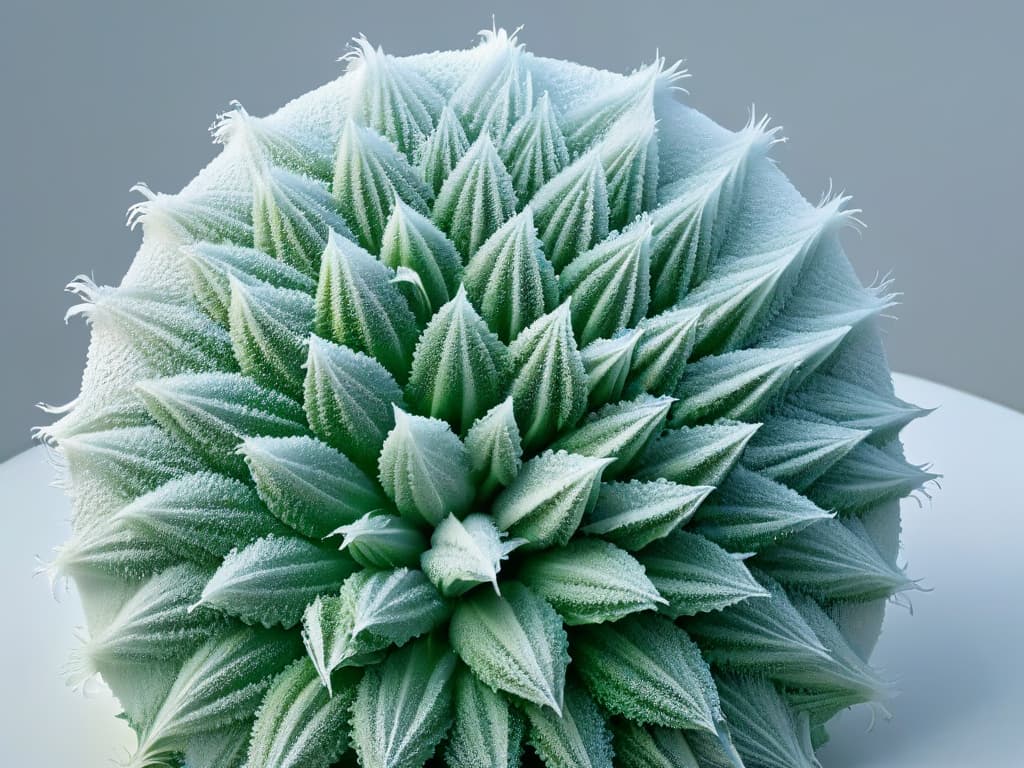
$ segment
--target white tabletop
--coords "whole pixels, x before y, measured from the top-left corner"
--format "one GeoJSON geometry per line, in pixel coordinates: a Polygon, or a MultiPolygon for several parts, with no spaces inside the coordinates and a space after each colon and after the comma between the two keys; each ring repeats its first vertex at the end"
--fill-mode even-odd
{"type": "MultiPolygon", "coordinates": [[[[846,713],[830,728],[834,739],[820,754],[824,768],[1016,768],[1024,762],[1024,658],[1024,618],[1018,586],[1024,582],[1024,507],[1018,498],[1024,474],[1024,415],[928,381],[897,375],[897,394],[921,406],[941,406],[936,413],[911,425],[903,435],[909,460],[931,462],[944,477],[932,503],[904,502],[904,545],[910,574],[932,592],[912,593],[914,614],[892,605],[873,661],[897,682],[901,694],[888,705],[893,720],[878,720],[869,734],[870,714],[864,709],[846,713]]],[[[67,538],[69,505],[60,491],[48,486],[53,474],[41,449],[32,449],[0,465],[0,506],[6,519],[5,535],[0,538],[0,584],[5,593],[0,663],[7,690],[0,700],[0,742],[5,766],[108,768],[113,758],[122,758],[135,742],[128,726],[113,718],[118,706],[108,695],[87,699],[64,686],[61,670],[74,643],[73,630],[83,622],[74,594],[54,603],[44,577],[33,577],[36,555],[48,560],[53,545],[67,538]]]]}

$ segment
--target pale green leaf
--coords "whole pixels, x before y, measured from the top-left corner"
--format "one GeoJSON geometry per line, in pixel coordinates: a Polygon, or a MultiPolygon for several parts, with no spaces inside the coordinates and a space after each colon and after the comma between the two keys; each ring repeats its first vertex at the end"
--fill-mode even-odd
{"type": "Polygon", "coordinates": [[[465,443],[472,467],[472,478],[477,490],[478,497],[487,497],[500,487],[509,485],[515,478],[521,466],[522,449],[520,433],[515,420],[513,400],[510,396],[494,407],[476,421],[466,434],[465,443]]]}
{"type": "Polygon", "coordinates": [[[571,682],[566,686],[564,707],[560,715],[547,708],[528,705],[525,709],[529,724],[527,740],[548,768],[613,768],[612,736],[607,727],[603,714],[584,689],[571,682]]]}
{"type": "Polygon", "coordinates": [[[458,602],[450,623],[449,636],[452,647],[477,677],[486,685],[542,707],[548,707],[556,713],[561,713],[566,666],[569,660],[566,634],[560,617],[548,603],[517,582],[508,582],[502,585],[502,595],[498,596],[489,590],[478,590],[458,602]]]}
{"type": "Polygon", "coordinates": [[[497,575],[501,568],[501,562],[507,558],[508,554],[524,542],[519,539],[506,540],[506,534],[498,529],[490,517],[479,513],[469,515],[461,522],[453,513],[441,521],[434,530],[429,549],[423,553],[420,562],[424,573],[445,597],[457,597],[480,583],[491,583],[496,592],[500,593],[497,575]]]}
{"type": "Polygon", "coordinates": [[[700,316],[698,311],[686,309],[673,309],[641,321],[637,329],[642,335],[637,345],[630,369],[629,382],[625,390],[626,397],[645,392],[658,395],[673,393],[691,354],[696,325],[700,316]]]}
{"type": "Polygon", "coordinates": [[[619,401],[630,382],[631,369],[636,349],[642,335],[640,328],[618,334],[613,338],[595,340],[582,349],[580,353],[587,375],[589,395],[588,402],[592,409],[610,402],[619,401]]]}
{"type": "Polygon", "coordinates": [[[660,480],[651,482],[632,481],[627,483],[603,483],[594,509],[586,515],[582,531],[608,540],[629,551],[635,551],[656,540],[663,538],[690,520],[698,507],[713,489],[709,486],[688,486],[660,480]]]}
{"type": "Polygon", "coordinates": [[[418,212],[397,198],[382,237],[380,261],[394,269],[405,267],[414,271],[420,279],[432,314],[455,295],[462,275],[462,261],[454,246],[445,235],[429,218],[418,212]]]}
{"type": "Polygon", "coordinates": [[[521,117],[511,129],[501,146],[500,153],[512,178],[514,187],[520,200],[527,201],[547,182],[558,174],[569,162],[569,154],[549,95],[546,90],[529,111],[521,117]]]}
{"type": "Polygon", "coordinates": [[[342,593],[352,592],[353,624],[351,635],[358,643],[369,637],[368,646],[379,638],[385,644],[403,645],[411,639],[427,633],[448,617],[449,609],[441,596],[422,571],[400,568],[389,571],[375,571],[365,570],[355,573],[346,580],[342,593]]]}
{"type": "Polygon", "coordinates": [[[529,202],[534,212],[534,219],[544,246],[544,252],[551,261],[556,271],[563,269],[576,255],[587,251],[607,236],[609,212],[605,173],[597,152],[590,152],[577,159],[541,187],[529,202]]]}
{"type": "Polygon", "coordinates": [[[870,434],[867,430],[855,430],[817,421],[808,421],[776,416],[766,422],[750,442],[744,454],[743,462],[745,466],[798,491],[803,491],[870,434]]]}
{"type": "Polygon", "coordinates": [[[453,108],[462,118],[471,136],[487,132],[498,142],[504,138],[514,123],[531,108],[533,100],[531,78],[521,45],[503,29],[482,31],[482,40],[474,66],[452,96],[451,101],[453,108]]]}
{"type": "Polygon", "coordinates": [[[370,512],[354,522],[340,527],[330,534],[344,536],[339,548],[347,553],[358,563],[365,567],[386,569],[404,566],[413,566],[419,563],[420,556],[427,546],[427,540],[417,525],[399,516],[380,512],[370,512]]]}
{"type": "Polygon", "coordinates": [[[215,143],[227,145],[241,144],[243,150],[263,157],[273,165],[281,166],[294,172],[318,179],[329,178],[331,171],[331,146],[317,130],[309,130],[306,126],[293,124],[285,125],[270,117],[262,118],[251,115],[238,101],[231,101],[231,109],[218,115],[210,130],[215,143]]]}
{"type": "Polygon", "coordinates": [[[146,199],[131,206],[128,211],[127,224],[132,229],[141,224],[145,233],[161,237],[164,242],[183,244],[193,241],[227,241],[243,246],[253,246],[253,228],[251,223],[252,197],[244,191],[223,189],[197,191],[192,187],[177,194],[154,193],[144,182],[133,186],[130,191],[143,195],[146,199]]]}
{"type": "Polygon", "coordinates": [[[806,490],[806,495],[821,506],[846,512],[859,512],[884,502],[908,496],[940,476],[928,471],[925,466],[914,465],[907,462],[898,449],[890,446],[886,450],[867,443],[861,443],[829,469],[806,490]]]}
{"type": "Polygon", "coordinates": [[[565,544],[577,529],[583,517],[596,503],[600,487],[601,474],[613,459],[588,457],[561,452],[548,451],[526,462],[515,480],[495,498],[492,509],[495,521],[500,529],[528,542],[527,547],[533,549],[565,544]]]}
{"type": "Polygon", "coordinates": [[[385,492],[394,503],[400,514],[412,521],[436,525],[450,512],[460,516],[467,511],[474,498],[474,490],[470,477],[470,463],[465,447],[445,422],[408,413],[395,406],[394,411],[395,426],[384,441],[379,460],[379,478],[385,492]]]}
{"type": "Polygon", "coordinates": [[[683,731],[658,726],[646,727],[624,719],[616,719],[611,722],[616,763],[624,768],[702,768],[688,743],[683,731]]]}
{"type": "Polygon", "coordinates": [[[342,590],[340,594],[317,597],[304,611],[301,632],[307,654],[328,694],[333,694],[334,672],[341,668],[366,666],[378,663],[383,657],[388,644],[386,640],[366,635],[358,638],[353,635],[355,616],[355,595],[353,590],[342,590]]]}
{"type": "Polygon", "coordinates": [[[418,166],[428,185],[435,194],[440,191],[445,179],[449,176],[470,146],[462,126],[451,107],[445,105],[434,130],[420,149],[418,166]]]}
{"type": "Polygon", "coordinates": [[[711,425],[673,429],[664,433],[653,442],[638,462],[634,474],[637,478],[653,480],[661,478],[686,485],[718,486],[739,460],[748,443],[762,425],[758,423],[745,423],[722,420],[711,425]]]}
{"type": "Polygon", "coordinates": [[[468,668],[462,666],[455,676],[455,701],[454,722],[445,751],[445,759],[449,768],[520,768],[524,727],[523,718],[517,709],[511,706],[506,697],[480,682],[468,668]]]}
{"type": "Polygon", "coordinates": [[[609,204],[609,226],[613,229],[618,229],[628,224],[643,212],[654,207],[657,201],[658,175],[658,146],[656,118],[652,103],[641,103],[619,118],[609,129],[596,148],[606,175],[609,204]]]}
{"type": "Polygon", "coordinates": [[[382,664],[369,668],[360,683],[352,712],[352,740],[362,768],[421,768],[449,729],[452,719],[453,681],[456,659],[438,638],[426,637],[392,653],[382,664]]]}
{"type": "Polygon", "coordinates": [[[518,573],[518,578],[538,595],[548,601],[561,615],[567,625],[591,624],[616,621],[625,616],[638,611],[654,610],[665,601],[645,573],[644,567],[627,553],[609,542],[585,538],[572,541],[564,547],[537,554],[524,562],[518,573]]]}

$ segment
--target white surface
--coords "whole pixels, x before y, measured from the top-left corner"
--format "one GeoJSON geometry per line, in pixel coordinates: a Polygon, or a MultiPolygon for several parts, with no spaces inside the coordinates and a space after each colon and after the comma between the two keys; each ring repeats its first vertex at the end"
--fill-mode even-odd
{"type": "MultiPolygon", "coordinates": [[[[896,376],[897,394],[918,405],[941,406],[936,413],[911,425],[903,435],[909,460],[931,462],[944,477],[933,503],[904,502],[904,543],[910,574],[933,592],[913,593],[914,614],[892,605],[873,661],[898,683],[901,695],[888,705],[893,720],[878,720],[869,734],[870,713],[862,709],[845,714],[830,728],[834,739],[820,754],[824,768],[1016,768],[1024,765],[1024,625],[1019,588],[1024,581],[1021,548],[1024,532],[1024,510],[1017,496],[1024,465],[1024,415],[942,386],[905,376],[896,376]]],[[[83,621],[73,593],[57,604],[50,598],[45,577],[33,577],[36,555],[48,560],[53,546],[68,537],[68,504],[61,492],[48,486],[53,474],[41,449],[33,449],[0,465],[0,505],[7,523],[0,545],[0,584],[5,585],[2,669],[6,690],[0,700],[0,752],[3,766],[105,768],[135,742],[128,727],[112,717],[118,707],[109,697],[86,699],[64,686],[61,670],[74,643],[73,630],[83,621]]]]}

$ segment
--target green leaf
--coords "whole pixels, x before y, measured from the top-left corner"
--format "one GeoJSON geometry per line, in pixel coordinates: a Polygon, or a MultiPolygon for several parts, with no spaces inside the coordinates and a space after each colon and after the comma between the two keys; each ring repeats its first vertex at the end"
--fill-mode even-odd
{"type": "Polygon", "coordinates": [[[673,309],[643,320],[638,324],[638,329],[642,334],[633,357],[625,394],[631,397],[646,391],[657,396],[674,392],[691,353],[696,325],[700,316],[699,312],[687,309],[673,309]]]}
{"type": "Polygon", "coordinates": [[[162,765],[197,735],[222,731],[253,716],[276,674],[299,655],[300,646],[297,634],[248,627],[213,637],[202,646],[185,662],[161,706],[140,737],[138,749],[132,759],[135,766],[162,765]]]}
{"type": "Polygon", "coordinates": [[[698,507],[713,489],[709,486],[688,486],[660,480],[650,482],[602,483],[597,503],[584,520],[583,532],[608,540],[629,551],[639,550],[653,541],[663,538],[690,520],[698,507]]]}
{"type": "Polygon", "coordinates": [[[309,277],[315,277],[319,270],[320,257],[331,235],[349,236],[350,232],[324,184],[281,168],[268,166],[261,160],[252,166],[254,244],[256,248],[293,267],[309,277]]]}
{"type": "Polygon", "coordinates": [[[315,304],[314,330],[318,336],[372,356],[400,382],[404,383],[418,333],[415,318],[405,299],[393,283],[391,270],[355,244],[341,237],[330,238],[323,256],[315,304]]]}
{"type": "Polygon", "coordinates": [[[353,614],[352,638],[359,642],[366,641],[367,645],[376,645],[379,639],[385,647],[390,644],[403,645],[411,639],[431,631],[447,618],[450,609],[422,571],[400,568],[388,571],[359,571],[347,579],[342,592],[352,592],[353,614]]]}
{"type": "Polygon", "coordinates": [[[652,583],[668,604],[658,610],[673,619],[723,609],[747,599],[768,597],[768,593],[758,584],[739,558],[699,535],[678,529],[666,537],[654,542],[636,555],[644,567],[652,583]]]}
{"type": "Polygon", "coordinates": [[[557,175],[569,162],[569,154],[548,93],[546,90],[529,111],[524,114],[512,128],[501,146],[500,153],[511,176],[518,198],[523,201],[529,201],[543,185],[557,175]]]}
{"type": "MultiPolygon", "coordinates": [[[[355,591],[343,589],[339,595],[318,596],[304,611],[302,623],[302,637],[307,653],[322,683],[329,695],[333,695],[334,679],[333,673],[340,668],[366,666],[377,663],[381,660],[388,645],[388,641],[365,634],[357,639],[353,634],[355,623],[355,591]]],[[[348,682],[343,676],[342,682],[348,682]]]]}
{"type": "Polygon", "coordinates": [[[302,364],[306,357],[306,340],[312,327],[313,313],[313,300],[304,292],[265,286],[249,286],[233,277],[229,277],[231,296],[229,312],[229,328],[235,357],[242,373],[261,385],[271,389],[276,389],[295,399],[301,398],[303,381],[302,364]]]}
{"type": "Polygon", "coordinates": [[[798,491],[803,491],[870,434],[866,431],[851,429],[817,421],[808,421],[776,416],[769,420],[757,433],[745,451],[743,462],[745,466],[798,491]]]}
{"type": "Polygon", "coordinates": [[[778,483],[738,466],[730,474],[727,480],[700,508],[695,518],[696,531],[722,546],[735,551],[752,552],[831,516],[808,499],[778,483]]]}
{"type": "Polygon", "coordinates": [[[704,358],[687,366],[676,388],[676,393],[680,400],[673,410],[671,426],[712,421],[717,418],[744,420],[758,417],[799,383],[834,352],[850,329],[842,327],[834,330],[817,333],[795,334],[783,340],[779,346],[747,349],[704,358]]]}
{"type": "Polygon", "coordinates": [[[548,451],[526,462],[515,480],[497,496],[492,506],[495,521],[500,529],[528,542],[527,547],[533,549],[565,544],[577,529],[583,517],[596,503],[599,491],[601,474],[613,459],[588,457],[561,452],[548,451]]]}
{"type": "Polygon", "coordinates": [[[521,45],[516,42],[514,34],[510,35],[503,30],[484,30],[481,34],[482,40],[474,66],[452,96],[451,103],[472,136],[487,132],[497,141],[501,141],[516,121],[531,108],[532,100],[532,83],[521,45]]]}
{"type": "Polygon", "coordinates": [[[642,335],[640,328],[631,331],[621,332],[612,338],[595,340],[582,349],[580,353],[587,375],[589,395],[588,402],[592,409],[610,402],[620,401],[629,381],[631,368],[637,345],[642,335]]]}
{"type": "Polygon", "coordinates": [[[648,219],[641,219],[638,223],[607,239],[573,259],[558,275],[562,298],[572,297],[572,322],[579,342],[585,345],[599,338],[611,337],[624,328],[633,327],[645,317],[649,301],[649,266],[650,224],[648,219]]]}
{"type": "Polygon", "coordinates": [[[306,434],[305,417],[299,404],[284,395],[261,386],[240,374],[206,373],[143,381],[136,384],[136,390],[150,414],[165,429],[206,460],[210,467],[233,476],[245,477],[247,473],[243,459],[235,450],[246,438],[257,436],[280,437],[306,434]]]}
{"type": "Polygon", "coordinates": [[[539,318],[519,334],[509,348],[512,369],[515,373],[512,389],[516,418],[521,430],[524,447],[531,449],[546,445],[559,432],[575,424],[586,411],[588,393],[586,372],[573,336],[569,302],[565,302],[553,311],[539,318]]]}
{"type": "Polygon", "coordinates": [[[419,563],[420,556],[428,544],[419,527],[400,516],[378,512],[369,512],[358,520],[335,530],[330,534],[344,536],[339,549],[347,552],[358,563],[368,568],[393,568],[403,566],[413,566],[419,563]]]}
{"type": "Polygon", "coordinates": [[[490,327],[504,343],[508,343],[538,318],[555,308],[558,303],[558,284],[551,264],[544,255],[534,225],[532,209],[527,205],[520,213],[511,218],[495,231],[479,248],[467,265],[464,280],[468,294],[490,327]]]}
{"type": "Polygon", "coordinates": [[[618,229],[628,224],[643,212],[654,207],[657,202],[658,176],[658,144],[655,113],[652,103],[646,103],[636,107],[618,119],[609,129],[596,148],[606,175],[609,204],[609,225],[611,229],[618,229]]]}
{"type": "Polygon", "coordinates": [[[373,481],[341,453],[314,438],[305,436],[284,438],[254,438],[246,440],[239,449],[244,456],[260,497],[274,515],[287,525],[306,536],[319,539],[330,535],[337,527],[354,522],[369,512],[387,507],[387,500],[373,481]]]}
{"type": "Polygon", "coordinates": [[[663,429],[666,417],[674,401],[671,397],[654,398],[648,395],[642,395],[636,399],[607,405],[591,415],[580,425],[556,441],[551,448],[564,450],[578,455],[610,458],[614,460],[606,472],[609,477],[621,476],[644,451],[651,439],[663,429]]]}
{"type": "Polygon", "coordinates": [[[811,743],[808,717],[794,714],[785,700],[766,678],[719,674],[716,680],[723,710],[732,728],[737,749],[745,761],[768,768],[820,768],[811,743]]]}
{"type": "Polygon", "coordinates": [[[220,114],[210,128],[214,143],[232,146],[242,144],[241,149],[263,159],[276,166],[280,166],[315,179],[323,179],[329,177],[331,170],[331,146],[319,133],[304,126],[292,125],[284,126],[277,120],[252,116],[238,101],[231,101],[230,110],[220,114]]]}
{"type": "Polygon", "coordinates": [[[673,429],[664,433],[653,442],[638,462],[634,473],[637,478],[653,480],[662,478],[681,484],[697,486],[718,486],[739,460],[750,440],[762,425],[722,420],[711,425],[673,429]]]}
{"type": "Polygon", "coordinates": [[[78,522],[70,540],[59,547],[53,565],[54,572],[63,576],[71,576],[80,581],[98,578],[100,582],[110,582],[112,576],[131,581],[137,581],[180,562],[180,557],[161,544],[155,544],[120,525],[102,521],[88,525],[78,522]]]}
{"type": "Polygon", "coordinates": [[[64,319],[82,315],[97,333],[107,334],[111,340],[146,363],[155,375],[169,375],[185,371],[231,370],[235,367],[230,338],[226,330],[193,306],[180,304],[168,299],[165,294],[138,288],[121,288],[99,287],[83,276],[69,284],[67,290],[83,298],[83,302],[70,308],[64,319]]]}
{"type": "Polygon", "coordinates": [[[509,485],[516,477],[521,466],[522,449],[520,433],[515,421],[513,399],[509,396],[477,420],[466,434],[465,443],[472,467],[472,480],[477,489],[478,497],[487,497],[500,487],[509,485]]]}
{"type": "Polygon", "coordinates": [[[452,172],[470,146],[463,128],[451,107],[445,105],[435,128],[420,150],[419,168],[428,185],[436,195],[440,190],[445,180],[452,172]]]}
{"type": "Polygon", "coordinates": [[[349,710],[355,698],[358,675],[353,670],[331,696],[321,685],[312,662],[307,658],[300,658],[276,678],[267,692],[253,727],[246,768],[329,768],[347,750],[349,710]]]}
{"type": "Polygon", "coordinates": [[[600,158],[596,152],[590,152],[580,157],[541,187],[530,202],[544,248],[556,271],[560,271],[578,254],[586,252],[607,236],[609,215],[608,194],[600,158]]]}
{"type": "Polygon", "coordinates": [[[445,751],[445,759],[449,768],[520,768],[524,727],[523,719],[518,710],[510,706],[505,696],[494,691],[479,681],[473,673],[462,666],[455,676],[455,704],[454,721],[445,751]]]}
{"type": "Polygon", "coordinates": [[[102,672],[105,665],[153,662],[187,655],[224,625],[224,620],[212,611],[188,612],[188,607],[197,600],[210,573],[206,568],[187,563],[171,567],[147,579],[119,609],[113,619],[93,632],[79,654],[86,672],[97,671],[102,672]]]}
{"type": "Polygon", "coordinates": [[[538,595],[548,601],[561,615],[567,625],[591,624],[616,621],[625,616],[638,611],[654,610],[665,602],[646,575],[643,566],[626,552],[607,542],[585,538],[572,541],[564,547],[535,555],[525,562],[519,570],[518,578],[538,595]]]}
{"type": "Polygon", "coordinates": [[[345,57],[353,83],[349,106],[351,113],[361,117],[361,122],[388,138],[406,157],[411,157],[431,133],[444,103],[443,98],[415,66],[410,66],[406,60],[385,54],[381,48],[375,48],[362,36],[354,40],[355,48],[345,57]]]}
{"type": "Polygon", "coordinates": [[[781,542],[760,552],[756,563],[784,585],[826,602],[849,600],[862,601],[889,597],[899,591],[911,588],[913,584],[902,570],[887,561],[872,542],[858,519],[853,517],[848,524],[833,519],[819,521],[788,537],[781,542]],[[854,527],[859,528],[862,533],[856,533],[854,527]]]}
{"type": "Polygon", "coordinates": [[[616,623],[588,626],[576,630],[573,635],[572,654],[574,665],[597,702],[610,712],[640,723],[716,732],[716,722],[722,719],[710,671],[697,646],[684,631],[662,617],[646,613],[628,617],[616,623]]]}
{"type": "Polygon", "coordinates": [[[519,539],[506,540],[506,534],[499,531],[490,517],[482,514],[471,514],[461,521],[454,515],[449,515],[436,526],[431,538],[431,547],[423,553],[420,562],[424,573],[445,597],[457,597],[480,583],[491,583],[496,593],[500,593],[497,577],[502,561],[507,558],[508,554],[524,542],[519,539]]]}
{"type": "Polygon", "coordinates": [[[316,281],[298,270],[259,251],[226,243],[200,242],[182,247],[181,251],[195,298],[206,314],[223,327],[227,327],[229,322],[228,313],[231,298],[230,281],[232,277],[246,285],[259,285],[264,283],[278,287],[313,294],[316,288],[316,281]]]}
{"type": "Polygon", "coordinates": [[[393,406],[404,404],[402,391],[392,376],[374,358],[312,335],[309,342],[304,401],[305,412],[313,432],[327,444],[341,451],[363,469],[375,468],[380,451],[388,432],[394,424],[393,406]]]}
{"type": "Polygon", "coordinates": [[[525,708],[529,722],[528,741],[548,768],[613,768],[612,736],[598,707],[582,688],[570,682],[566,687],[564,708],[560,715],[546,708],[529,705],[525,708]]]}
{"type": "Polygon", "coordinates": [[[385,224],[390,213],[396,196],[418,211],[425,214],[433,195],[418,173],[391,143],[371,128],[359,125],[351,116],[342,129],[336,153],[332,191],[352,230],[358,237],[360,245],[373,253],[379,253],[385,224]]]}
{"type": "Polygon", "coordinates": [[[432,313],[453,297],[459,285],[462,274],[462,261],[454,246],[445,235],[430,219],[397,198],[382,237],[380,261],[394,269],[405,267],[414,271],[420,279],[432,313]]]}
{"type": "Polygon", "coordinates": [[[165,238],[164,242],[185,244],[192,241],[227,241],[243,246],[252,246],[253,238],[251,194],[246,191],[229,191],[222,186],[216,190],[203,192],[189,191],[176,194],[155,193],[140,182],[129,191],[141,193],[146,199],[131,206],[128,211],[127,225],[132,229],[141,223],[145,232],[165,238]]]}
{"type": "Polygon", "coordinates": [[[549,707],[557,714],[561,714],[566,667],[569,660],[566,634],[560,617],[548,603],[517,582],[506,582],[501,597],[488,590],[478,590],[457,603],[449,628],[451,646],[481,682],[493,689],[503,691],[540,707],[549,707]]]}
{"type": "Polygon", "coordinates": [[[461,285],[454,298],[438,310],[421,335],[415,350],[410,380],[406,388],[407,399],[423,414],[448,421],[457,433],[464,433],[475,419],[501,400],[505,392],[508,375],[508,354],[506,348],[490,330],[467,299],[465,290],[461,285]]]}
{"type": "Polygon", "coordinates": [[[284,534],[287,530],[266,508],[251,487],[235,479],[209,472],[198,472],[174,479],[140,497],[119,511],[114,519],[138,536],[194,562],[215,565],[234,548],[244,546],[261,537],[271,534],[284,534]]]}
{"type": "Polygon", "coordinates": [[[355,569],[355,564],[345,555],[319,546],[299,537],[270,536],[258,540],[242,549],[229,555],[204,588],[199,605],[208,605],[251,624],[259,623],[268,627],[278,623],[289,629],[301,620],[304,609],[316,596],[336,591],[355,569]]]}
{"type": "Polygon", "coordinates": [[[251,736],[252,722],[246,720],[220,732],[200,734],[191,737],[185,746],[183,756],[184,764],[191,768],[241,768],[245,763],[251,736]]]}
{"type": "Polygon", "coordinates": [[[820,477],[806,491],[807,496],[820,505],[830,509],[838,509],[848,512],[860,512],[887,501],[902,498],[911,494],[939,476],[927,471],[925,467],[909,464],[898,450],[885,450],[866,443],[861,443],[820,477]]]}
{"type": "Polygon", "coordinates": [[[465,259],[470,258],[492,234],[516,212],[516,198],[511,179],[489,136],[483,133],[470,147],[444,182],[438,194],[433,209],[433,219],[446,232],[465,259]]]}
{"type": "Polygon", "coordinates": [[[379,460],[379,478],[385,492],[394,503],[400,514],[414,522],[436,525],[450,513],[461,515],[467,511],[474,498],[474,489],[471,482],[469,460],[465,447],[444,421],[408,414],[395,405],[394,412],[395,426],[384,441],[379,460]]]}
{"type": "Polygon", "coordinates": [[[384,663],[369,668],[360,683],[356,700],[352,710],[352,739],[362,768],[420,768],[433,753],[437,745],[446,734],[452,721],[453,675],[457,660],[438,639],[428,636],[391,654],[384,663]]]}
{"type": "Polygon", "coordinates": [[[628,720],[616,719],[611,722],[614,739],[613,744],[617,764],[625,768],[700,768],[701,766],[688,743],[683,731],[661,727],[644,727],[628,720]]]}

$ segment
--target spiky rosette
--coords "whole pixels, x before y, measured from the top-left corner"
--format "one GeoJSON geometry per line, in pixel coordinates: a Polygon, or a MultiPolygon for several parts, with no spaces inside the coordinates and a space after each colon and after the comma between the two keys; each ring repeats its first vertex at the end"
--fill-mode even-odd
{"type": "Polygon", "coordinates": [[[692,766],[812,766],[828,720],[841,708],[883,699],[887,689],[866,663],[887,599],[912,584],[897,565],[898,501],[931,477],[903,460],[896,434],[921,411],[894,398],[874,319],[893,297],[859,285],[838,244],[837,230],[856,219],[841,195],[808,206],[765,156],[779,135],[761,118],[732,134],[679,103],[672,94],[684,72],[659,60],[625,77],[530,55],[505,31],[490,31],[477,49],[401,59],[357,40],[344,76],[263,119],[236,107],[214,125],[225,152],[179,195],[148,195],[130,214],[145,232],[141,252],[119,288],[73,283],[94,333],[83,388],[74,408],[42,434],[62,455],[75,505],[74,533],[54,565],[78,582],[91,636],[77,658],[78,678],[98,672],[116,693],[141,742],[131,765],[204,768],[324,768],[357,762],[365,768],[507,768],[542,761],[548,768],[692,766]]]}

